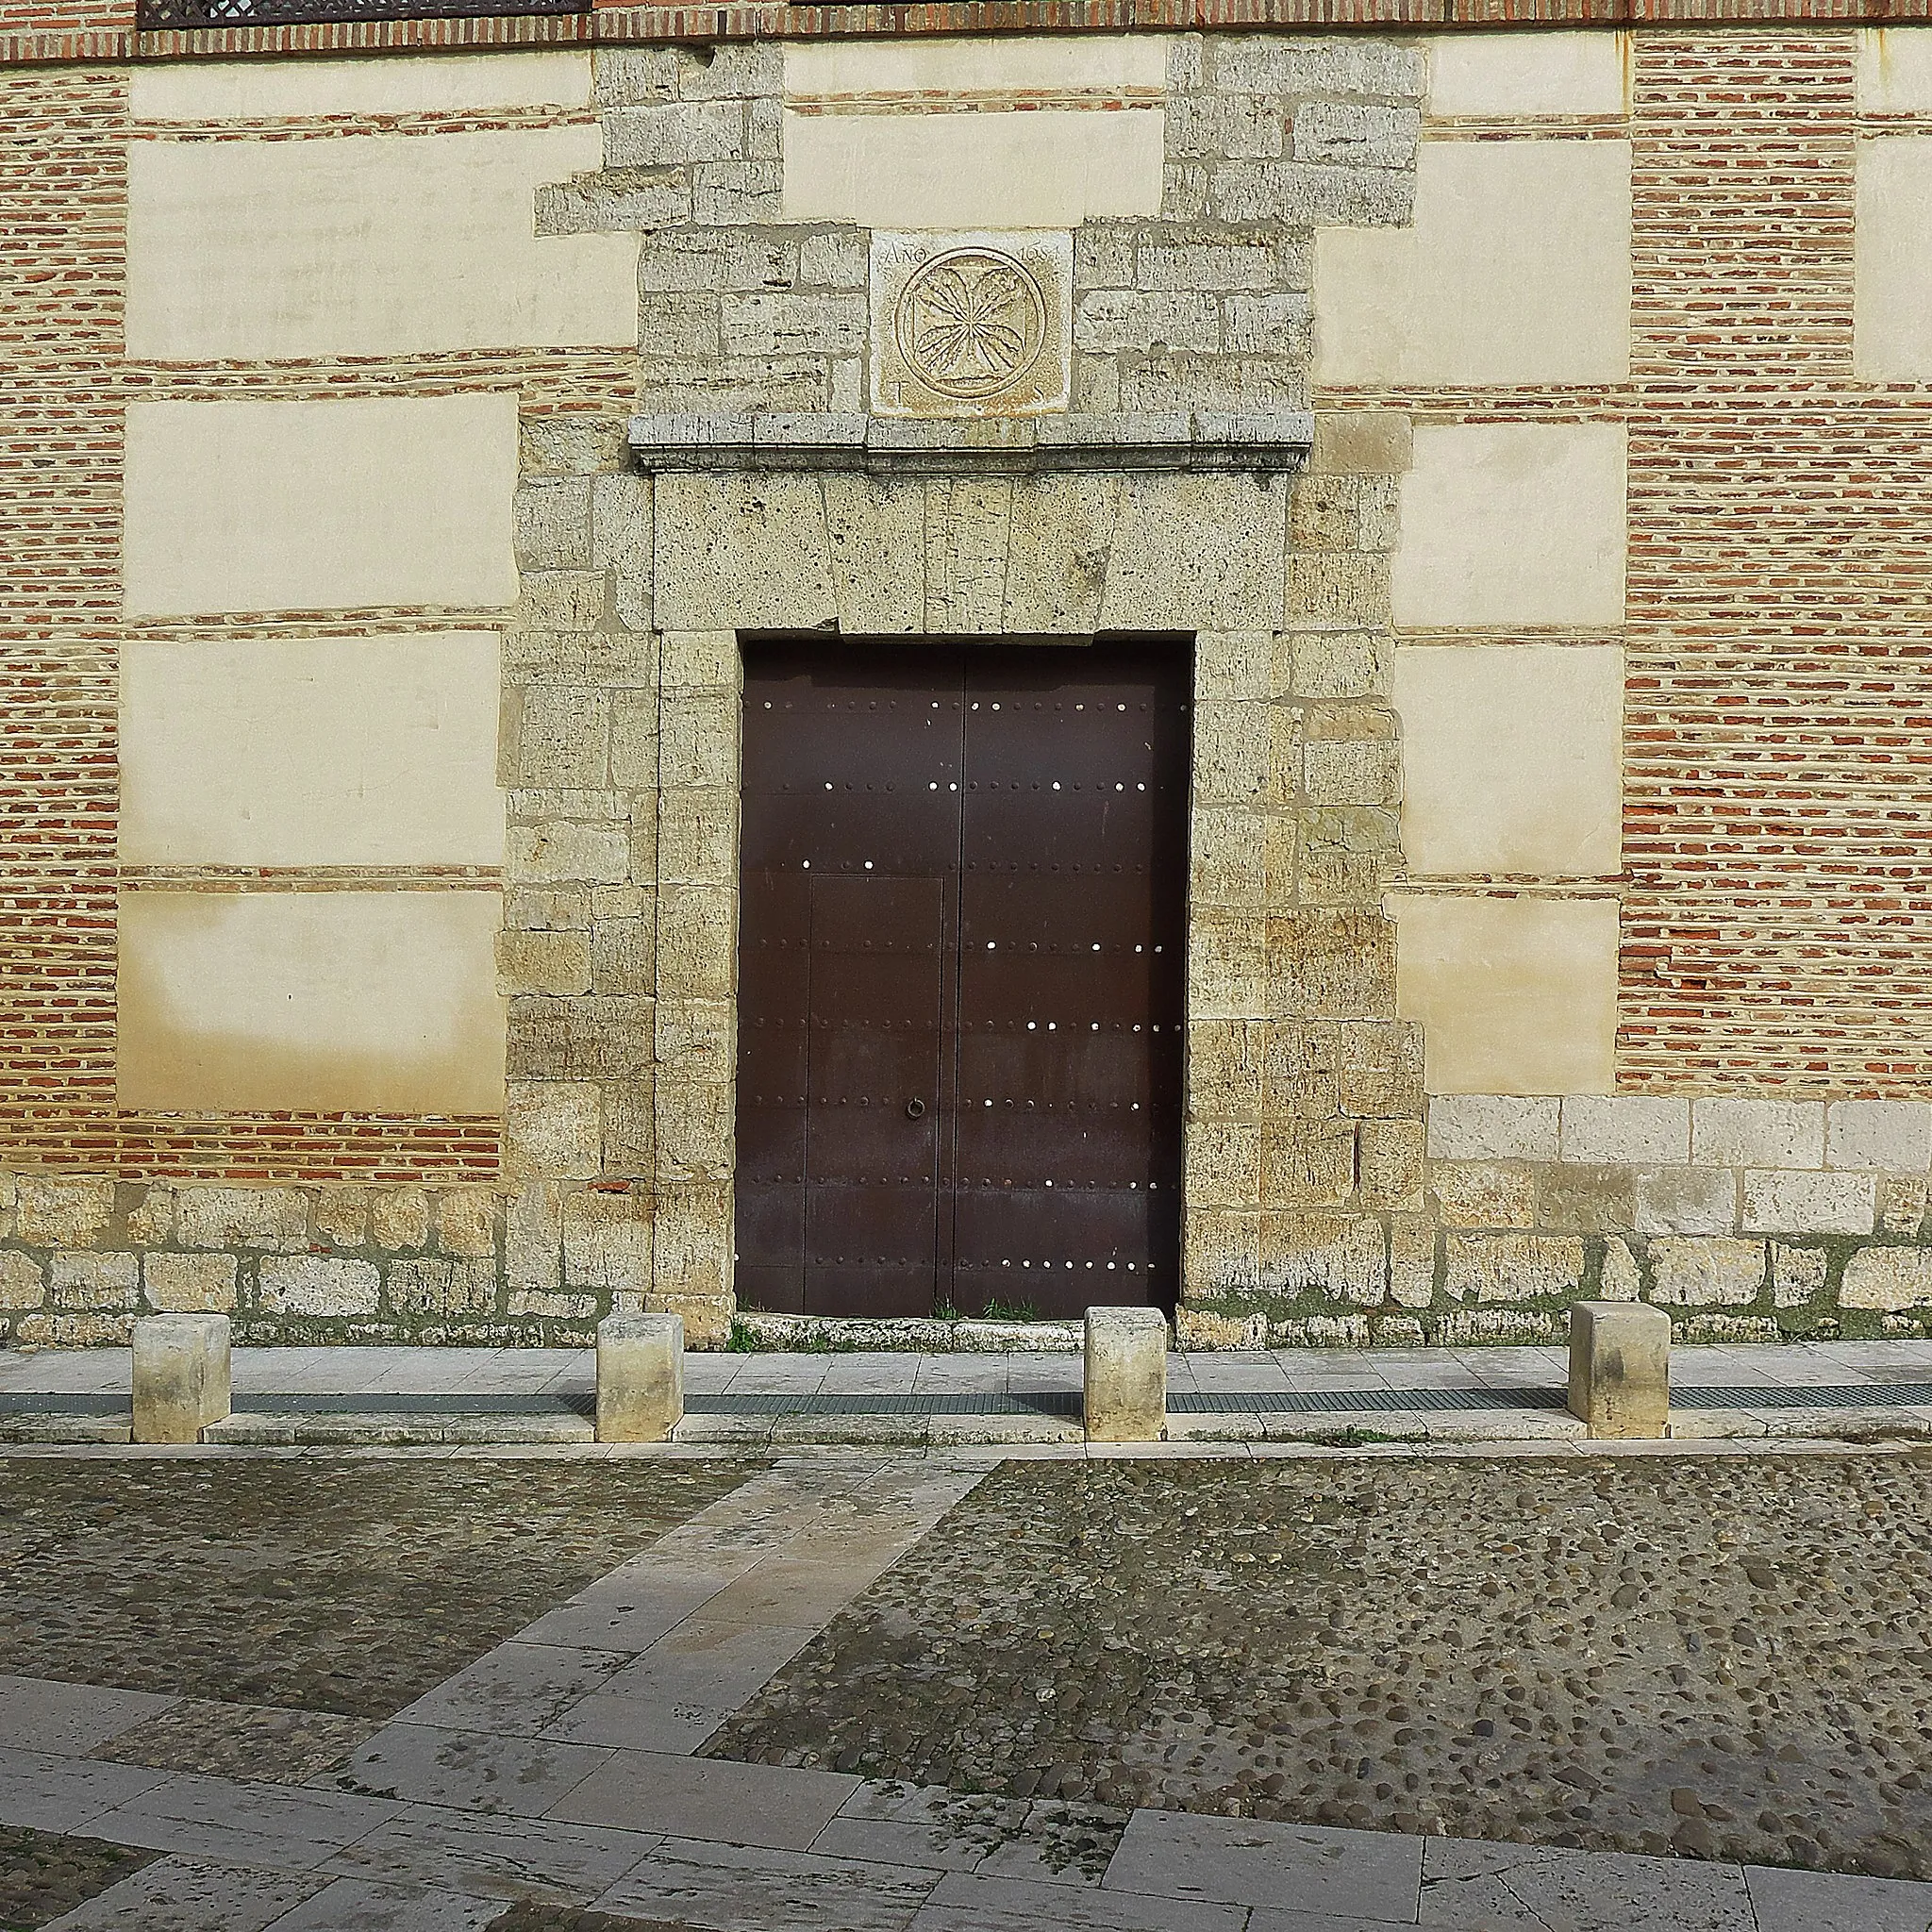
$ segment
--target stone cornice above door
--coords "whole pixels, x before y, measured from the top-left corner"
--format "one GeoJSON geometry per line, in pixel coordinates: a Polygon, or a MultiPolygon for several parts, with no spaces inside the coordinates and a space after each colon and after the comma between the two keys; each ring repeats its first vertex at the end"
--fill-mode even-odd
{"type": "Polygon", "coordinates": [[[630,419],[629,441],[635,462],[646,473],[742,471],[834,471],[925,475],[1183,471],[1225,474],[1298,474],[1306,465],[1315,428],[1311,413],[1196,413],[1190,415],[1063,415],[1014,420],[916,421],[851,414],[638,415],[630,419]]]}

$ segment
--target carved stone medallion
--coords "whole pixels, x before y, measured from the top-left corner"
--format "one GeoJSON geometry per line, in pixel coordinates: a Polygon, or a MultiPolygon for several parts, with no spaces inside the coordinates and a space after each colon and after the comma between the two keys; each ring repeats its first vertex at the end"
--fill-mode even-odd
{"type": "Polygon", "coordinates": [[[874,235],[872,272],[874,408],[879,414],[931,416],[1023,415],[1066,408],[1071,325],[1071,236],[1032,232],[1002,236],[874,235]]]}

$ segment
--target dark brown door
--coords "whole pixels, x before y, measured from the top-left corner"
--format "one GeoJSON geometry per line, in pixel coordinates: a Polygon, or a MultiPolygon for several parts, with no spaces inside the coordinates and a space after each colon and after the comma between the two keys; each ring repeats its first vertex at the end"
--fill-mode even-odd
{"type": "Polygon", "coordinates": [[[917,1314],[1003,1307],[1063,1316],[1094,1303],[1173,1302],[1177,1286],[1190,662],[1184,644],[985,646],[890,642],[746,646],[739,1065],[738,1287],[746,1306],[820,1313],[917,1314]]]}

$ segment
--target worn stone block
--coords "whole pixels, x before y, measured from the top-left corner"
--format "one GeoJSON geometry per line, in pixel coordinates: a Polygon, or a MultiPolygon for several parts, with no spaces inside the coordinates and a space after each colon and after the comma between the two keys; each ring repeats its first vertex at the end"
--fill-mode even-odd
{"type": "Polygon", "coordinates": [[[378,1305],[380,1275],[377,1267],[367,1261],[302,1255],[287,1257],[265,1257],[258,1265],[259,1302],[266,1312],[313,1317],[374,1314],[378,1305]]]}
{"type": "Polygon", "coordinates": [[[1690,1101],[1667,1096],[1625,1095],[1568,1095],[1562,1099],[1560,1158],[1566,1161],[1647,1165],[1688,1164],[1690,1158],[1690,1101]]]}
{"type": "Polygon", "coordinates": [[[20,1310],[40,1308],[45,1299],[45,1285],[42,1264],[30,1256],[14,1251],[0,1251],[0,1309],[20,1310]]]}
{"type": "Polygon", "coordinates": [[[1160,1309],[1151,1307],[1091,1307],[1084,1318],[1083,1409],[1085,1434],[1090,1441],[1162,1441],[1166,1433],[1166,1359],[1169,1329],[1160,1309]]]}
{"type": "Polygon", "coordinates": [[[1874,1180],[1868,1174],[1751,1171],[1744,1174],[1742,1229],[1751,1232],[1871,1234],[1875,1224],[1874,1180]]]}
{"type": "Polygon", "coordinates": [[[139,1443],[183,1444],[198,1442],[202,1429],[227,1417],[230,1411],[230,1325],[226,1316],[218,1314],[168,1314],[144,1318],[133,1324],[132,1439],[139,1443]]]}
{"type": "Polygon", "coordinates": [[[1387,636],[1370,631],[1291,633],[1287,641],[1291,654],[1290,688],[1294,697],[1309,699],[1348,699],[1385,695],[1388,690],[1391,645],[1387,636]]]}
{"type": "Polygon", "coordinates": [[[83,1248],[94,1246],[106,1233],[113,1212],[115,1185],[110,1179],[44,1177],[23,1175],[18,1178],[13,1238],[25,1246],[51,1248],[83,1248]]]}
{"type": "Polygon", "coordinates": [[[1859,1250],[1848,1259],[1839,1295],[1840,1307],[1895,1313],[1932,1306],[1932,1250],[1899,1246],[1871,1246],[1859,1250]]]}
{"type": "Polygon", "coordinates": [[[586,936],[578,932],[505,930],[497,936],[496,950],[499,984],[507,995],[532,993],[569,995],[589,991],[591,982],[590,945],[586,936]]]}
{"type": "Polygon", "coordinates": [[[474,1258],[491,1257],[496,1254],[495,1218],[497,1196],[483,1187],[441,1190],[435,1200],[436,1243],[444,1253],[474,1258]]]}
{"type": "Polygon", "coordinates": [[[1737,1098],[1700,1098],[1692,1101],[1692,1159],[1697,1165],[1796,1169],[1816,1169],[1824,1167],[1825,1111],[1823,1102],[1737,1098]]]}
{"type": "Polygon", "coordinates": [[[598,1172],[601,1128],[599,1090],[593,1083],[524,1080],[510,1082],[507,1100],[504,1161],[506,1176],[513,1180],[593,1177],[598,1172]]]}
{"type": "MultiPolygon", "coordinates": [[[[1396,1214],[1390,1224],[1390,1296],[1394,1302],[1410,1308],[1428,1308],[1435,1300],[1437,1233],[1433,1222],[1425,1215],[1396,1214]]],[[[1378,1331],[1379,1339],[1391,1340],[1385,1328],[1378,1331]]]]}
{"type": "Polygon", "coordinates": [[[1413,1210],[1423,1206],[1424,1130],[1422,1121],[1376,1119],[1363,1122],[1358,1130],[1358,1189],[1363,1205],[1394,1210],[1413,1210]]]}
{"type": "Polygon", "coordinates": [[[1268,922],[1268,938],[1272,962],[1285,985],[1291,1011],[1303,1016],[1356,1020],[1391,1016],[1394,991],[1395,929],[1377,910],[1309,910],[1268,922]]]}
{"type": "Polygon", "coordinates": [[[1443,1226],[1536,1226],[1536,1171],[1527,1167],[1504,1167],[1492,1161],[1430,1161],[1430,1187],[1443,1226]]]}
{"type": "Polygon", "coordinates": [[[194,1254],[149,1253],[142,1259],[142,1297],[148,1308],[160,1313],[230,1313],[236,1307],[238,1262],[233,1255],[209,1253],[194,1254]]]}
{"type": "Polygon", "coordinates": [[[1684,1307],[1743,1306],[1756,1300],[1763,1289],[1766,1266],[1765,1243],[1729,1239],[1654,1239],[1648,1245],[1654,1278],[1653,1296],[1660,1304],[1684,1307]]]}
{"type": "Polygon", "coordinates": [[[1557,1096],[1436,1095],[1428,1101],[1428,1153],[1432,1158],[1457,1160],[1555,1160],[1558,1157],[1560,1103],[1557,1096]]]}
{"type": "Polygon", "coordinates": [[[1599,1292],[1601,1299],[1626,1302],[1638,1300],[1641,1291],[1641,1270],[1629,1244],[1624,1240],[1612,1237],[1605,1241],[1600,1273],[1599,1292]]]}
{"type": "Polygon", "coordinates": [[[77,1253],[55,1253],[49,1257],[48,1282],[52,1306],[62,1308],[127,1310],[133,1308],[139,1271],[138,1257],[131,1254],[85,1251],[77,1253]]]}
{"type": "Polygon", "coordinates": [[[427,1244],[430,1210],[428,1196],[419,1189],[379,1190],[369,1198],[372,1245],[391,1252],[424,1248],[427,1244]]]}
{"type": "Polygon", "coordinates": [[[1584,1246],[1579,1239],[1510,1233],[1486,1234],[1452,1233],[1446,1237],[1447,1260],[1446,1291],[1454,1300],[1491,1303],[1529,1301],[1542,1296],[1574,1294],[1581,1284],[1584,1265],[1584,1246]]]}
{"type": "Polygon", "coordinates": [[[173,1240],[175,1190],[166,1184],[156,1184],[137,1191],[125,1217],[125,1238],[132,1246],[141,1247],[163,1244],[173,1240]]]}
{"type": "Polygon", "coordinates": [[[356,1249],[368,1244],[368,1196],[363,1189],[353,1187],[329,1187],[318,1191],[313,1197],[312,1222],[315,1240],[335,1247],[356,1249]]]}
{"type": "Polygon", "coordinates": [[[1317,101],[1303,103],[1295,108],[1291,125],[1294,156],[1299,160],[1365,168],[1400,169],[1414,163],[1420,140],[1420,111],[1411,108],[1389,108],[1317,101]]]}
{"type": "Polygon", "coordinates": [[[684,1326],[679,1315],[672,1313],[613,1315],[599,1323],[596,1337],[596,1440],[607,1442],[644,1442],[668,1441],[684,1413],[684,1326]]]}
{"type": "Polygon", "coordinates": [[[1727,1169],[1674,1167],[1639,1173],[1635,1232],[1645,1234],[1721,1235],[1734,1232],[1738,1224],[1738,1188],[1735,1174],[1727,1169]]]}
{"type": "Polygon", "coordinates": [[[562,1231],[565,1285],[573,1289],[589,1289],[642,1296],[651,1283],[651,1205],[647,1191],[591,1190],[571,1191],[563,1204],[562,1231]]]}
{"type": "Polygon", "coordinates": [[[1925,1222],[1930,1188],[1926,1176],[1891,1174],[1877,1176],[1877,1226],[1883,1232],[1893,1235],[1917,1235],[1925,1222]]]}
{"type": "Polygon", "coordinates": [[[1387,1235],[1382,1221],[1375,1216],[1305,1212],[1265,1214],[1261,1223],[1260,1284],[1268,1291],[1291,1296],[1312,1291],[1338,1302],[1374,1307],[1385,1299],[1388,1283],[1387,1235]]]}
{"type": "Polygon", "coordinates": [[[493,1265],[432,1257],[395,1261],[387,1274],[387,1296],[391,1308],[399,1314],[444,1318],[489,1315],[494,1308],[497,1280],[493,1265]]]}
{"type": "MultiPolygon", "coordinates": [[[[1269,1121],[1256,1130],[1260,1135],[1259,1193],[1238,1197],[1231,1192],[1204,1206],[1249,1207],[1257,1204],[1271,1209],[1317,1206],[1339,1207],[1346,1204],[1356,1186],[1356,1133],[1352,1123],[1329,1119],[1269,1121]]],[[[1205,1130],[1197,1126],[1190,1129],[1190,1143],[1205,1130]]],[[[1191,1184],[1188,1194],[1191,1207],[1196,1198],[1191,1184]]]]}
{"type": "Polygon", "coordinates": [[[1537,1224],[1544,1228],[1585,1233],[1613,1233],[1633,1228],[1636,1206],[1636,1178],[1634,1171],[1626,1166],[1568,1163],[1539,1169],[1537,1224]]]}
{"type": "MultiPolygon", "coordinates": [[[[658,477],[655,492],[658,620],[665,630],[715,631],[753,627],[814,628],[837,619],[823,492],[816,476],[673,475],[658,477]]],[[[717,782],[694,777],[683,782],[717,782]]]]}
{"type": "Polygon", "coordinates": [[[1659,1439],[1669,1434],[1671,1320],[1662,1309],[1627,1302],[1585,1301],[1573,1304],[1569,1311],[1570,1347],[1568,1402],[1571,1412],[1586,1422],[1589,1437],[1607,1439],[1659,1439]]]}
{"type": "Polygon", "coordinates": [[[1780,1307],[1803,1307],[1824,1292],[1827,1280],[1829,1257],[1824,1249],[1772,1244],[1772,1278],[1774,1304],[1780,1307]]]}

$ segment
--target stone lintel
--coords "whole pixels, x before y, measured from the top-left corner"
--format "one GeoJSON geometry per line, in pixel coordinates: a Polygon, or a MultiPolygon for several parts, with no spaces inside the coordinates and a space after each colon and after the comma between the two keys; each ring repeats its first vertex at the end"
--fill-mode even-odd
{"type": "Polygon", "coordinates": [[[1185,471],[1227,474],[1296,474],[1304,467],[1314,441],[1314,416],[1305,411],[1275,414],[1201,412],[1190,414],[1075,415],[960,421],[885,419],[855,414],[641,415],[631,418],[629,440],[635,461],[644,473],[736,471],[863,472],[878,475],[939,475],[1185,471]]]}

